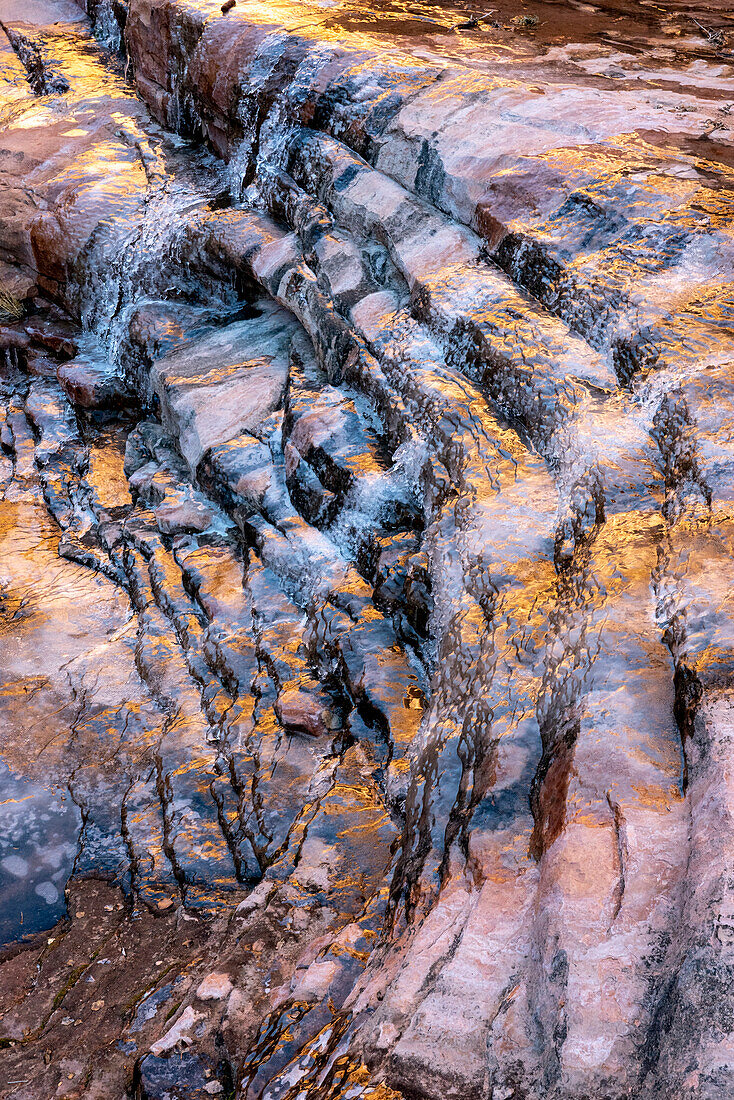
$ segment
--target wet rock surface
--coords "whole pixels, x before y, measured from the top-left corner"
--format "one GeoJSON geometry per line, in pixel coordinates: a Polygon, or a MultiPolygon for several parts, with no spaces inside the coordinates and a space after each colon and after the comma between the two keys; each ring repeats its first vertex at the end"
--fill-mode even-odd
{"type": "Polygon", "coordinates": [[[623,1100],[727,1100],[734,1093],[732,687],[732,476],[734,27],[725,6],[525,4],[472,13],[454,8],[151,0],[87,3],[87,16],[59,0],[0,1],[0,918],[0,1097],[285,1100],[623,1100]]]}

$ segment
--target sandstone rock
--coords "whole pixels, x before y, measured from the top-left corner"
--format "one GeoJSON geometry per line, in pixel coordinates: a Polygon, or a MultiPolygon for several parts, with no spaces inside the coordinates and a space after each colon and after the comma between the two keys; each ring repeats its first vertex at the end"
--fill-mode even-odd
{"type": "Polygon", "coordinates": [[[287,687],[279,694],[275,707],[279,719],[286,729],[305,733],[315,737],[322,736],[328,733],[331,716],[320,698],[296,687],[287,687]]]}
{"type": "Polygon", "coordinates": [[[168,498],[158,505],[154,510],[157,525],[161,533],[168,535],[191,531],[204,531],[210,526],[214,517],[213,511],[204,502],[183,496],[180,500],[168,498]]]}
{"type": "Polygon", "coordinates": [[[259,511],[273,482],[274,474],[271,453],[267,444],[246,433],[240,433],[225,443],[213,448],[205,454],[198,467],[198,479],[205,488],[217,498],[224,507],[231,509],[241,504],[259,511]]]}
{"type": "Polygon", "coordinates": [[[1,833],[17,920],[59,902],[73,864],[72,890],[119,875],[131,899],[124,920],[86,902],[40,943],[27,939],[0,957],[4,1069],[38,1100],[67,1087],[109,1097],[132,1087],[143,1096],[343,1094],[452,1098],[719,1100],[732,1094],[730,706],[732,543],[730,200],[726,64],[703,43],[691,65],[690,21],[673,54],[648,47],[681,26],[674,11],[614,22],[615,58],[600,40],[604,11],[574,14],[590,33],[572,44],[550,11],[529,37],[490,24],[447,39],[441,14],[402,33],[372,13],[293,11],[131,0],[125,46],[140,94],[187,142],[162,133],[80,27],[16,31],[19,57],[0,41],[0,250],[100,337],[127,389],[115,397],[76,355],[77,333],[36,296],[31,348],[6,337],[1,378],[0,554],[4,648],[2,813],[23,806],[25,829],[1,833]],[[125,412],[128,391],[152,419],[130,426],[75,414],[50,371],[83,408],[125,412]],[[33,818],[52,786],[69,791],[70,835],[50,843],[60,810],[33,818]],[[228,173],[195,143],[202,137],[230,160],[228,173]]]}
{"type": "Polygon", "coordinates": [[[25,330],[31,341],[64,359],[73,359],[78,350],[74,337],[74,330],[68,322],[64,324],[60,322],[47,322],[36,325],[32,324],[25,324],[25,330]]]}
{"type": "Polygon", "coordinates": [[[196,989],[196,996],[201,1000],[219,1000],[227,998],[233,987],[233,983],[227,974],[219,973],[213,973],[206,976],[196,989]]]}
{"type": "Polygon", "coordinates": [[[101,364],[92,360],[71,359],[58,367],[56,374],[59,381],[72,401],[84,409],[102,409],[116,411],[130,411],[136,408],[137,400],[110,365],[101,364]]]}
{"type": "MultiPolygon", "coordinates": [[[[164,425],[178,441],[182,454],[194,472],[205,453],[214,446],[225,443],[241,432],[254,430],[279,403],[285,386],[287,368],[284,362],[268,355],[251,357],[251,340],[259,337],[249,322],[243,322],[212,336],[201,344],[169,355],[158,361],[153,370],[154,387],[160,399],[164,425]]],[[[283,335],[283,327],[276,330],[276,339],[283,335]]]]}
{"type": "Polygon", "coordinates": [[[25,350],[29,348],[31,341],[26,332],[5,326],[0,326],[0,347],[25,350]]]}
{"type": "Polygon", "coordinates": [[[167,1097],[177,1100],[206,1100],[209,1096],[218,1094],[212,1090],[212,1085],[219,1083],[211,1079],[211,1071],[205,1062],[196,1055],[188,1052],[184,1052],[164,1058],[151,1053],[141,1059],[137,1073],[138,1087],[144,1100],[163,1100],[167,1097]]]}

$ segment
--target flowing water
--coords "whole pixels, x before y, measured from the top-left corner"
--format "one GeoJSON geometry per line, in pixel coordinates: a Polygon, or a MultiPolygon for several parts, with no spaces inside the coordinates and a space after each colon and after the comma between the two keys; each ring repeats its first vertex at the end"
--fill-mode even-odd
{"type": "Polygon", "coordinates": [[[0,283],[12,295],[0,310],[0,1097],[323,1100],[727,1099],[734,1088],[734,780],[732,744],[734,421],[734,20],[724,5],[530,3],[469,10],[438,4],[352,4],[89,2],[88,17],[63,0],[0,1],[0,283]]]}

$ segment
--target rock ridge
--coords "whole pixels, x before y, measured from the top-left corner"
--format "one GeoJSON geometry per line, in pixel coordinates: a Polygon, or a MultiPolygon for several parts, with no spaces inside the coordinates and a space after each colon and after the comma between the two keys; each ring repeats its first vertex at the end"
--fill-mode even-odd
{"type": "Polygon", "coordinates": [[[53,879],[40,844],[9,857],[21,915],[35,891],[59,925],[7,930],[0,1037],[8,1070],[0,1096],[287,1100],[623,1100],[725,1100],[734,1082],[732,1002],[731,567],[734,170],[728,159],[734,69],[727,59],[661,47],[643,62],[629,48],[517,39],[487,23],[481,43],[441,30],[354,29],[355,8],[200,0],[133,0],[87,7],[103,50],[84,21],[2,19],[0,270],[26,312],[0,327],[2,632],[10,651],[1,701],[5,764],[58,831],[59,871],[53,879]],[[74,810],[50,802],[27,758],[42,727],[41,761],[74,810]],[[94,1011],[100,1025],[83,1054],[73,1032],[94,1011]]]}

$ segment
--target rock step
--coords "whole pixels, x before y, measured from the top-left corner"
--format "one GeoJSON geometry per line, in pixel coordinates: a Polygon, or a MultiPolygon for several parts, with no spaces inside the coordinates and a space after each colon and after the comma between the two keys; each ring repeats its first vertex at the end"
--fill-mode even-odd
{"type": "Polygon", "coordinates": [[[615,89],[573,80],[573,94],[553,70],[519,75],[497,63],[491,80],[435,48],[430,60],[406,55],[394,40],[377,47],[354,42],[346,32],[328,46],[315,31],[295,34],[283,13],[273,15],[274,24],[249,11],[208,20],[181,5],[132,4],[127,41],[141,93],[160,117],[203,134],[222,155],[236,155],[240,172],[250,183],[255,158],[278,153],[285,124],[306,124],[344,142],[386,176],[484,238],[498,264],[598,348],[613,345],[620,374],[636,370],[649,356],[649,339],[634,326],[641,282],[648,281],[648,302],[657,296],[656,277],[672,271],[685,256],[705,258],[699,273],[702,287],[715,272],[709,246],[731,248],[726,227],[732,208],[716,185],[728,172],[717,164],[714,181],[682,166],[654,136],[666,130],[697,137],[707,109],[690,86],[680,96],[662,100],[652,85],[641,84],[634,103],[615,89]],[[156,52],[161,40],[151,37],[149,5],[171,66],[172,80],[164,79],[156,52]],[[625,120],[632,107],[647,137],[625,134],[625,120]],[[236,48],[238,79],[224,74],[236,48]],[[634,179],[629,176],[630,157],[635,163],[634,179]]]}
{"type": "Polygon", "coordinates": [[[313,130],[295,130],[287,149],[286,167],[298,184],[323,202],[337,222],[363,239],[370,238],[384,243],[397,269],[404,276],[414,301],[434,327],[445,338],[455,328],[459,317],[488,333],[484,340],[493,345],[504,370],[533,369],[560,383],[565,377],[585,380],[600,388],[614,387],[617,381],[601,357],[538,306],[537,301],[519,292],[503,274],[485,261],[483,240],[466,227],[451,220],[354,154],[347,146],[313,130]],[[532,347],[539,359],[529,362],[517,358],[532,347]]]}
{"type": "Polygon", "coordinates": [[[692,304],[721,283],[720,266],[707,263],[708,255],[728,256],[733,248],[726,202],[702,180],[673,184],[671,196],[671,180],[649,163],[631,185],[622,175],[623,158],[617,154],[617,161],[597,166],[598,177],[569,195],[545,221],[508,232],[490,253],[498,264],[515,280],[599,348],[611,347],[617,373],[626,380],[641,369],[680,354],[668,332],[676,327],[685,344],[695,338],[695,305],[685,324],[674,324],[682,306],[677,268],[685,267],[687,274],[684,295],[692,304]]]}
{"type": "MultiPolygon", "coordinates": [[[[196,722],[199,730],[194,739],[204,745],[207,735],[199,723],[199,704],[196,691],[186,687],[188,673],[200,671],[192,667],[190,644],[197,617],[182,584],[181,567],[163,547],[157,529],[160,525],[158,517],[149,514],[147,526],[144,513],[131,512],[122,527],[123,544],[128,532],[133,538],[123,554],[123,563],[134,588],[143,630],[139,643],[139,657],[147,681],[158,695],[162,693],[167,707],[174,706],[185,722],[196,722]],[[176,673],[173,658],[177,647],[164,620],[170,620],[179,642],[185,644],[186,664],[180,662],[176,673]],[[165,646],[165,673],[161,664],[161,645],[165,646]],[[138,563],[132,574],[132,565],[136,559],[138,563]],[[165,618],[156,610],[157,603],[165,618]]],[[[212,838],[207,839],[200,831],[201,789],[197,779],[182,781],[180,762],[175,769],[172,763],[181,759],[180,718],[174,724],[177,732],[166,737],[159,750],[162,762],[156,786],[164,806],[164,816],[159,828],[166,836],[166,844],[161,839],[159,859],[136,857],[135,882],[145,898],[154,905],[164,896],[157,893],[168,876],[161,870],[160,860],[166,856],[173,860],[173,877],[183,889],[187,905],[208,905],[206,886],[198,881],[196,861],[192,864],[188,853],[196,852],[199,841],[212,859],[212,838]],[[185,808],[174,810],[165,809],[173,799],[185,808]],[[171,789],[169,766],[177,777],[171,789]],[[172,756],[169,740],[175,745],[172,756]],[[192,803],[198,810],[188,809],[192,803]]],[[[189,535],[188,546],[180,547],[176,556],[184,568],[184,576],[206,618],[234,628],[241,622],[246,603],[241,588],[242,578],[229,580],[222,591],[222,547],[198,547],[189,535]],[[217,566],[217,573],[208,580],[206,566],[217,566]]],[[[318,710],[309,718],[308,700],[312,697],[300,688],[301,673],[297,695],[289,700],[288,719],[294,723],[320,721],[318,710]]],[[[151,424],[143,435],[148,447],[154,445],[158,461],[175,461],[159,428],[151,424]]],[[[278,677],[281,690],[288,687],[293,657],[278,677]]],[[[140,817],[139,809],[127,827],[128,844],[134,849],[134,826],[140,817]]],[[[271,641],[259,655],[271,664],[276,653],[271,641]]],[[[141,445],[130,438],[127,449],[142,457],[141,445]]],[[[133,475],[133,488],[137,493],[146,485],[133,475]]],[[[289,622],[286,636],[291,650],[293,624],[289,622]]],[[[299,792],[306,777],[300,767],[301,781],[292,785],[299,792]]],[[[276,837],[276,849],[282,845],[285,833],[276,837]]],[[[250,858],[249,877],[255,872],[250,858]]],[[[36,419],[41,420],[36,399],[36,419]]],[[[265,780],[261,776],[260,787],[266,787],[265,780]]],[[[306,668],[301,659],[298,667],[306,668]]],[[[283,792],[275,800],[281,801],[283,792]]]]}
{"type": "MultiPolygon", "coordinates": [[[[613,506],[621,508],[628,496],[649,494],[649,483],[639,484],[640,451],[651,451],[647,425],[616,394],[616,378],[604,361],[485,264],[481,239],[446,218],[373,169],[339,142],[312,131],[296,131],[288,150],[288,167],[301,185],[320,199],[336,222],[347,227],[347,239],[384,241],[411,287],[418,314],[428,322],[448,362],[477,378],[503,411],[521,419],[533,439],[552,462],[567,468],[561,479],[567,493],[587,481],[593,494],[595,481],[613,506]],[[604,448],[595,448],[593,440],[601,431],[606,441],[604,448]]],[[[351,306],[351,319],[372,344],[388,346],[395,342],[400,303],[384,293],[370,309],[369,299],[351,306]]],[[[311,250],[316,273],[322,273],[315,250],[311,250]]],[[[261,186],[269,194],[267,173],[261,186]]]]}
{"type": "MultiPolygon", "coordinates": [[[[651,451],[651,445],[643,424],[630,417],[624,403],[605,401],[614,390],[614,378],[605,377],[606,388],[594,384],[589,391],[568,376],[544,389],[544,380],[552,369],[545,361],[546,370],[537,366],[518,377],[509,372],[509,386],[527,387],[528,426],[551,459],[562,462],[567,469],[562,478],[569,500],[570,525],[575,526],[574,514],[591,516],[605,504],[600,498],[607,495],[618,508],[629,495],[650,493],[649,480],[639,484],[640,451],[651,451]],[[618,431],[611,433],[618,443],[618,453],[605,455],[600,447],[589,463],[583,446],[599,434],[600,418],[618,431]],[[583,445],[576,439],[576,431],[583,432],[583,445]]],[[[296,311],[326,356],[327,371],[342,370],[345,351],[323,351],[323,297],[313,285],[310,269],[304,266],[292,241],[258,215],[246,213],[229,214],[223,219],[217,217],[207,238],[210,255],[226,255],[230,263],[242,265],[272,293],[296,311]],[[296,300],[289,289],[295,284],[286,276],[289,269],[300,272],[296,300]]],[[[351,306],[351,320],[377,353],[384,374],[386,355],[395,355],[401,327],[401,312],[388,292],[376,292],[351,306]]],[[[296,486],[306,506],[312,507],[314,519],[330,506],[317,481],[296,486]]],[[[368,392],[372,385],[361,369],[371,359],[352,337],[350,375],[368,392]]],[[[420,349],[441,363],[445,357],[470,373],[476,373],[449,342],[448,353],[440,347],[432,349],[428,340],[420,349]]],[[[508,376],[500,371],[494,385],[491,366],[478,371],[482,384],[496,397],[508,376]]],[[[514,394],[500,399],[500,408],[512,408],[516,417],[519,398],[514,394]]],[[[461,315],[461,295],[455,292],[452,300],[457,301],[461,325],[468,318],[473,301],[461,315]]],[[[404,381],[394,369],[387,374],[395,385],[404,381]]],[[[326,289],[330,289],[329,275],[317,266],[318,278],[326,278],[326,289]]],[[[415,337],[420,340],[420,325],[408,322],[415,330],[415,337]]],[[[413,350],[403,343],[403,360],[413,350]]],[[[367,175],[377,175],[365,166],[367,175]]]]}
{"type": "MultiPolygon", "coordinates": [[[[279,806],[275,820],[290,829],[287,805],[298,786],[292,779],[284,791],[281,786],[283,779],[297,763],[298,745],[286,739],[285,754],[276,746],[280,736],[277,718],[291,729],[318,734],[328,733],[329,707],[313,680],[302,657],[293,662],[299,632],[303,632],[305,620],[301,611],[293,607],[283,624],[285,649],[275,640],[278,615],[272,606],[262,613],[254,603],[250,613],[271,626],[256,628],[254,654],[259,664],[274,680],[274,703],[268,708],[261,683],[256,689],[261,701],[244,717],[248,739],[258,746],[254,767],[254,779],[263,809],[253,819],[252,811],[240,802],[239,808],[245,840],[254,850],[262,867],[272,858],[271,847],[277,852],[287,837],[280,824],[270,824],[270,804],[279,806]],[[269,737],[268,723],[276,734],[275,751],[280,759],[275,795],[270,795],[268,773],[275,773],[275,764],[262,763],[269,737]]],[[[221,596],[209,584],[207,594],[205,565],[222,558],[223,548],[196,547],[194,536],[188,536],[188,547],[181,542],[175,554],[185,580],[210,619],[214,619],[224,630],[236,628],[246,604],[240,588],[235,619],[227,605],[231,606],[237,588],[229,582],[227,604],[223,605],[221,596]]],[[[143,439],[153,440],[159,461],[163,455],[160,439],[151,427],[131,438],[128,445],[129,467],[143,460],[143,439]]],[[[228,744],[243,734],[242,719],[225,714],[228,744]]],[[[144,539],[149,557],[149,572],[156,560],[156,551],[151,552],[150,535],[144,536],[137,530],[137,540],[144,539]]],[[[307,781],[312,766],[307,755],[304,765],[297,765],[302,782],[307,781]]],[[[240,755],[234,753],[226,770],[237,775],[240,769],[240,755]]],[[[288,552],[279,559],[293,568],[293,538],[288,541],[288,552]]],[[[176,587],[170,583],[157,586],[170,599],[176,587]]],[[[270,545],[280,537],[272,527],[268,540],[270,545]]],[[[133,472],[133,483],[139,488],[142,483],[133,472]]],[[[241,790],[244,782],[237,777],[234,784],[241,790]]],[[[253,766],[245,760],[245,774],[249,773],[253,766]]],[[[224,654],[220,647],[218,654],[220,660],[224,654]]],[[[137,472],[147,470],[144,463],[137,472]]],[[[248,587],[252,569],[248,569],[248,587]]]]}
{"type": "MultiPolygon", "coordinates": [[[[270,492],[264,495],[262,505],[264,513],[277,523],[279,527],[247,514],[247,510],[239,509],[249,539],[254,543],[268,565],[282,575],[290,579],[290,587],[303,589],[303,567],[307,565],[309,575],[313,575],[314,553],[324,555],[324,566],[331,559],[329,564],[330,574],[322,568],[317,576],[319,588],[311,591],[311,598],[321,589],[321,599],[328,593],[327,578],[331,575],[331,584],[338,591],[345,581],[361,590],[369,591],[353,570],[330,543],[307,525],[293,508],[287,504],[287,490],[276,496],[273,490],[278,471],[274,466],[269,472],[270,492]]],[[[288,696],[288,714],[295,720],[318,726],[321,706],[309,703],[309,693],[298,689],[300,694],[295,696],[290,688],[281,693],[288,696]],[[309,707],[314,712],[309,718],[309,707]]],[[[388,722],[388,732],[398,720],[401,729],[405,724],[403,692],[395,702],[384,701],[391,718],[388,722]]],[[[153,464],[144,464],[132,475],[134,487],[145,492],[145,477],[153,488],[158,475],[153,473],[153,464]]],[[[172,391],[178,392],[179,378],[184,377],[189,393],[196,389],[193,377],[178,373],[170,375],[172,391]]],[[[344,477],[349,480],[349,467],[333,460],[337,452],[331,447],[329,460],[335,477],[339,477],[339,468],[345,471],[344,477]]],[[[173,354],[180,359],[185,355],[189,361],[198,355],[199,343],[195,342],[188,347],[173,354]]],[[[161,377],[171,356],[164,356],[154,367],[157,377],[161,377]]],[[[130,464],[138,463],[142,457],[139,445],[135,442],[132,446],[130,464]]],[[[383,465],[370,458],[373,476],[383,476],[383,465]]],[[[393,628],[387,623],[383,623],[383,632],[387,632],[391,645],[397,642],[393,628]]],[[[383,684],[377,695],[384,695],[384,673],[380,673],[379,679],[383,684]]],[[[285,703],[281,700],[279,704],[281,718],[285,712],[285,703]]],[[[414,674],[408,674],[408,684],[415,685],[414,674]]],[[[369,444],[369,454],[376,455],[374,444],[369,444]]],[[[366,643],[368,652],[374,650],[374,643],[366,643]]],[[[180,425],[177,420],[171,427],[175,433],[180,425]]],[[[411,508],[407,495],[403,493],[407,508],[411,508]]],[[[290,416],[294,419],[294,405],[290,405],[290,416]]],[[[196,460],[190,456],[190,466],[197,465],[196,460]]],[[[417,685],[412,689],[417,700],[417,685]]],[[[236,432],[239,426],[235,425],[229,430],[236,432]]],[[[372,675],[377,675],[378,670],[376,665],[372,675]]],[[[194,421],[198,421],[198,414],[194,413],[194,421]]],[[[352,648],[356,643],[356,635],[352,642],[352,648]]],[[[411,725],[416,723],[411,715],[411,725]]],[[[209,382],[204,382],[205,391],[209,382]]],[[[346,441],[341,446],[352,444],[346,441]]],[[[360,475],[365,472],[360,467],[360,475]]],[[[358,462],[358,467],[365,465],[358,462]]]]}
{"type": "MultiPolygon", "coordinates": [[[[596,355],[549,316],[543,324],[557,333],[541,332],[540,313],[532,329],[533,304],[523,302],[512,286],[482,263],[476,271],[471,260],[462,268],[441,271],[441,285],[448,283],[442,316],[438,306],[422,311],[432,313],[437,336],[445,346],[439,353],[482,382],[504,411],[519,415],[532,436],[553,455],[552,436],[585,400],[584,382],[605,393],[616,388],[616,378],[600,361],[588,363],[596,355]],[[528,349],[533,347],[536,358],[528,363],[528,349]]],[[[214,219],[210,252],[226,252],[229,263],[244,269],[283,304],[294,311],[309,332],[328,374],[342,373],[349,349],[356,343],[345,322],[332,317],[340,298],[324,300],[311,268],[305,264],[298,239],[284,234],[257,214],[227,215],[225,228],[221,216],[214,219]]],[[[350,321],[359,328],[369,325],[374,313],[385,329],[400,305],[388,291],[376,291],[351,305],[350,321]]],[[[317,266],[317,275],[332,289],[328,266],[317,266]]],[[[446,256],[439,247],[440,256],[426,260],[434,274],[439,260],[445,263],[446,256]]],[[[419,248],[425,252],[426,233],[418,233],[419,248]]],[[[336,229],[330,232],[336,249],[341,242],[336,229]]],[[[339,267],[333,275],[341,287],[344,277],[339,267]]],[[[313,251],[312,261],[319,262],[318,251],[313,251]]],[[[354,273],[362,281],[355,264],[354,273]]]]}

